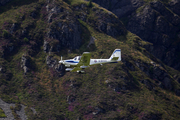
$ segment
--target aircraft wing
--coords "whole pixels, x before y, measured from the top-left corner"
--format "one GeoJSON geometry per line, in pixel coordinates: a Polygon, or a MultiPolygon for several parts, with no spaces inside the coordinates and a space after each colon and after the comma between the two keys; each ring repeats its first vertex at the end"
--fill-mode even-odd
{"type": "Polygon", "coordinates": [[[71,72],[75,72],[80,71],[82,70],[81,66],[86,66],[84,67],[89,66],[90,62],[91,53],[87,52],[84,52],[83,55],[82,55],[80,60],[78,64],[77,63],[77,67],[74,67],[72,71],[71,69],[71,72]]]}
{"type": "Polygon", "coordinates": [[[83,55],[82,55],[80,60],[78,64],[77,63],[78,68],[80,66],[89,66],[90,62],[91,54],[90,52],[84,52],[83,55]]]}

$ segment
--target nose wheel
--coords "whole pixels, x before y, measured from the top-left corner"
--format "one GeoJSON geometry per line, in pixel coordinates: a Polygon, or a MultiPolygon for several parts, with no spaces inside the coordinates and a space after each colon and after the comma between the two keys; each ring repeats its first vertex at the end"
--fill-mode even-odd
{"type": "Polygon", "coordinates": [[[84,73],[86,72],[84,71],[77,71],[79,74],[84,73]]]}

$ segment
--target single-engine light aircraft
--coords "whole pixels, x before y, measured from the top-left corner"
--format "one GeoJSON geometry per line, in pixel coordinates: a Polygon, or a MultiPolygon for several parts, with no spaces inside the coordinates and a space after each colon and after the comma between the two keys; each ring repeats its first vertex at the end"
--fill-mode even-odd
{"type": "Polygon", "coordinates": [[[83,56],[76,56],[75,58],[67,60],[62,60],[62,56],[61,59],[59,62],[59,63],[64,64],[66,68],[65,70],[68,71],[82,73],[84,73],[83,69],[84,69],[90,66],[98,64],[111,63],[118,63],[116,62],[121,61],[121,50],[119,49],[115,49],[113,53],[112,54],[109,59],[90,59],[91,57],[91,53],[89,52],[85,52],[81,55],[83,56]]]}

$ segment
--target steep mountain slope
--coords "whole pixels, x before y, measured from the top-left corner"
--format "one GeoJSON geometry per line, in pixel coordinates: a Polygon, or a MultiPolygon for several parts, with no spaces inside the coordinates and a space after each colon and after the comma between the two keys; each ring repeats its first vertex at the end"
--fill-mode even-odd
{"type": "Polygon", "coordinates": [[[123,20],[128,30],[137,35],[143,40],[147,41],[153,44],[154,45],[148,46],[147,47],[148,51],[150,52],[158,58],[160,59],[166,64],[178,70],[180,70],[179,56],[180,36],[180,14],[179,10],[180,6],[180,2],[177,0],[155,0],[157,1],[149,0],[123,0],[119,1],[115,0],[102,0],[104,1],[92,0],[95,2],[110,10],[114,13],[122,20],[123,20]]]}
{"type": "Polygon", "coordinates": [[[45,0],[33,1],[33,2],[17,0],[23,4],[16,5],[13,0],[1,8],[3,10],[0,16],[0,56],[0,96],[4,101],[16,103],[15,108],[11,108],[16,119],[20,119],[17,113],[20,109],[20,104],[28,106],[25,110],[29,119],[45,120],[82,119],[141,119],[145,120],[150,119],[178,119],[180,116],[180,83],[180,72],[172,68],[165,65],[146,50],[147,46],[151,46],[151,43],[146,42],[136,35],[128,31],[116,15],[94,3],[82,1],[45,0]],[[122,49],[122,62],[115,64],[106,64],[102,66],[98,65],[87,68],[85,74],[79,74],[64,71],[64,66],[57,63],[62,54],[64,59],[71,58],[77,55],[81,55],[84,51],[88,51],[92,53],[92,58],[108,58],[116,47],[122,49]],[[33,114],[31,107],[35,108],[37,113],[33,114]]]}

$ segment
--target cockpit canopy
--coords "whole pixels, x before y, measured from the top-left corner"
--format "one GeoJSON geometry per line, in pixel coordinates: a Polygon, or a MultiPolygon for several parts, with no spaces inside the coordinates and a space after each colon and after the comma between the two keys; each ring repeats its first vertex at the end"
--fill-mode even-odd
{"type": "Polygon", "coordinates": [[[74,60],[80,60],[81,58],[81,56],[76,56],[76,57],[72,59],[74,60]]]}

